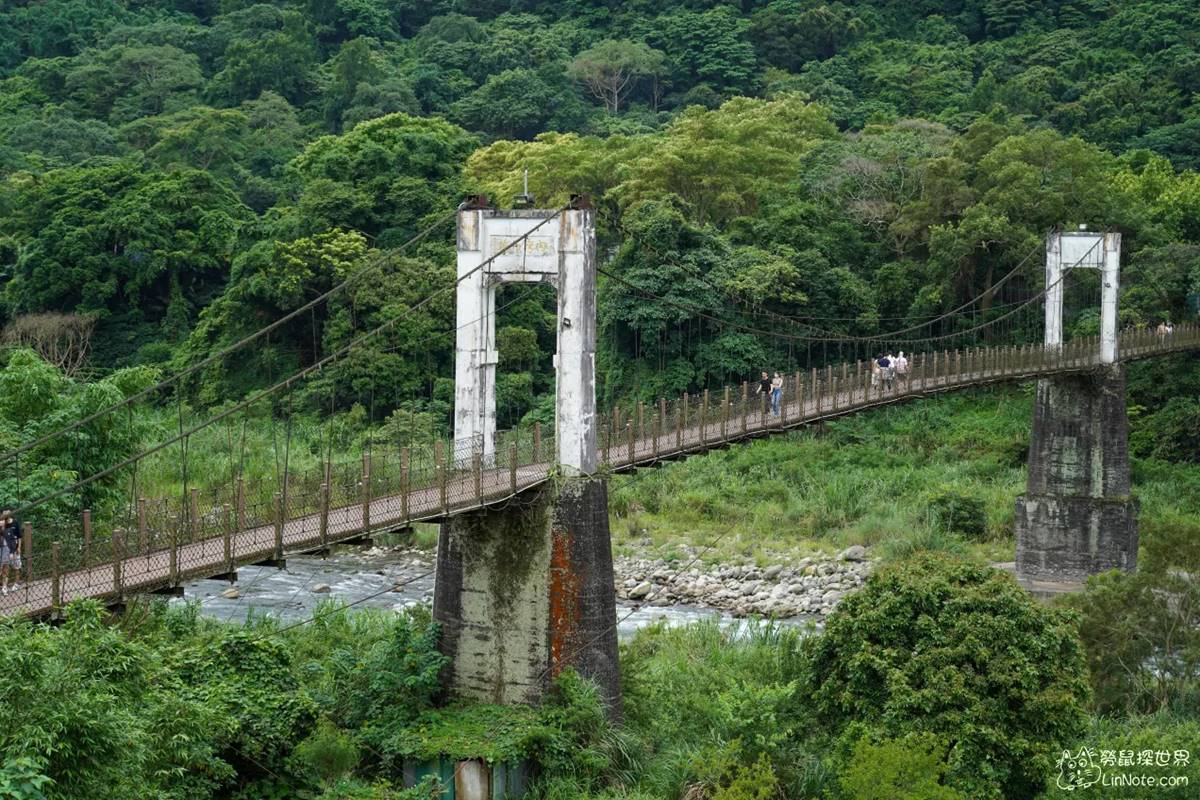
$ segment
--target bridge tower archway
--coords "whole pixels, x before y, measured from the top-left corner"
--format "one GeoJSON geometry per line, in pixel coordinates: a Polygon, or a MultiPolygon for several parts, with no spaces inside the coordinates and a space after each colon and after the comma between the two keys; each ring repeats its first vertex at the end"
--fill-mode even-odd
{"type": "Polygon", "coordinates": [[[596,309],[595,213],[584,198],[575,199],[566,210],[496,209],[477,197],[460,210],[457,221],[457,268],[454,441],[456,463],[466,465],[478,454],[486,466],[495,462],[496,416],[495,382],[498,359],[496,340],[495,304],[497,288],[506,283],[545,283],[557,289],[557,345],[554,360],[556,382],[554,461],[566,474],[591,475],[597,470],[595,381],[596,309]]]}
{"type": "Polygon", "coordinates": [[[442,679],[453,694],[497,703],[538,702],[561,671],[571,667],[597,684],[611,714],[619,714],[615,595],[605,479],[598,472],[595,399],[596,279],[594,211],[579,199],[560,211],[521,209],[502,211],[475,200],[459,211],[457,237],[458,261],[454,459],[459,466],[492,466],[496,460],[496,290],[505,283],[544,283],[557,289],[556,402],[553,460],[562,477],[527,493],[523,502],[485,507],[445,518],[439,535],[433,613],[440,626],[440,648],[450,659],[442,679]]]}

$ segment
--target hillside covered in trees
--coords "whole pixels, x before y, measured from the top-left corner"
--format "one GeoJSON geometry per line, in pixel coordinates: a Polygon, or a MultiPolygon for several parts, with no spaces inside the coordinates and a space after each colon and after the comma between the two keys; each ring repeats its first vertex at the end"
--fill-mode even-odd
{"type": "MultiPolygon", "coordinates": [[[[583,190],[598,201],[613,269],[686,294],[698,311],[730,308],[730,298],[769,311],[840,318],[826,327],[865,334],[943,310],[979,293],[1028,253],[1051,225],[1084,222],[1125,231],[1127,323],[1187,315],[1187,295],[1200,281],[1200,153],[1200,10],[1188,2],[1091,0],[825,3],[814,0],[634,2],[459,1],[46,0],[10,3],[0,15],[0,267],[4,321],[50,312],[85,316],[92,368],[186,363],[307,301],[478,190],[509,203],[525,167],[543,205],[583,190]]],[[[767,343],[613,287],[604,301],[609,391],[678,392],[783,357],[767,343]]],[[[324,306],[249,356],[207,376],[197,391],[203,402],[220,402],[315,358],[449,279],[448,229],[392,263],[381,281],[348,302],[324,306]]],[[[450,336],[412,350],[449,319],[449,306],[433,304],[334,374],[342,408],[363,400],[363,371],[389,376],[372,390],[380,411],[437,396],[436,377],[449,375],[450,336]]],[[[547,387],[543,366],[553,345],[544,296],[507,307],[503,337],[509,417],[527,412],[547,387]]]]}
{"type": "MultiPolygon", "coordinates": [[[[108,418],[82,440],[62,438],[30,454],[32,488],[0,483],[17,497],[62,485],[166,435],[176,410],[202,415],[318,361],[386,322],[387,329],[265,405],[242,449],[280,448],[271,420],[296,411],[311,420],[307,458],[376,435],[392,443],[425,440],[448,430],[452,400],[453,294],[412,306],[453,281],[452,211],[466,194],[480,192],[505,205],[521,190],[524,170],[540,206],[553,206],[582,191],[598,206],[604,268],[628,283],[602,279],[599,374],[603,402],[676,395],[776,368],[803,368],[853,354],[807,338],[867,335],[908,327],[982,296],[966,313],[922,334],[972,329],[1042,289],[1040,248],[1047,229],[1083,223],[1123,232],[1123,326],[1194,319],[1200,288],[1200,128],[1194,104],[1200,84],[1200,9],[1181,2],[819,2],[815,0],[635,2],[467,2],[167,0],[43,0],[7,4],[0,14],[0,317],[5,345],[32,346],[53,370],[22,354],[4,373],[17,391],[0,413],[0,438],[11,447],[213,354],[360,273],[371,275],[232,355],[213,362],[135,420],[108,418]],[[338,431],[318,431],[334,412],[338,431]]],[[[553,296],[514,286],[498,302],[500,425],[552,418],[553,296]]],[[[1181,396],[1142,415],[1168,456],[1192,459],[1200,402],[1181,396]]],[[[1093,332],[1098,309],[1086,299],[1067,306],[1074,332],[1093,332]]],[[[123,488],[100,483],[70,505],[118,503],[123,488]]],[[[1007,325],[1012,342],[1036,340],[1038,319],[1028,314],[1007,325]]],[[[171,483],[175,456],[150,470],[171,483]]]]}

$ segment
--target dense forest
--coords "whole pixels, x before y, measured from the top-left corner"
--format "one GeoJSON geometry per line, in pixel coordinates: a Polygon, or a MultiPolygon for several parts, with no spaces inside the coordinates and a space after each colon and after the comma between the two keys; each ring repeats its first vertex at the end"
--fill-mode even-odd
{"type": "MultiPolygon", "coordinates": [[[[584,191],[597,201],[612,270],[696,308],[695,314],[610,286],[603,304],[608,392],[672,393],[786,358],[780,348],[705,318],[753,310],[825,317],[834,332],[872,333],[943,311],[985,291],[1059,224],[1085,223],[1124,231],[1127,323],[1188,315],[1187,297],[1200,280],[1200,121],[1192,109],[1200,83],[1200,10],[1182,2],[817,2],[813,0],[636,2],[243,2],[239,0],[47,0],[10,3],[0,16],[0,265],[10,341],[26,342],[73,322],[88,329],[91,368],[186,365],[309,300],[374,259],[392,255],[378,281],[318,308],[262,345],[209,371],[194,392],[202,403],[217,403],[313,360],[416,300],[449,277],[449,227],[399,255],[394,248],[476,190],[509,204],[527,168],[532,191],[544,206],[584,191]],[[15,326],[24,317],[52,312],[71,316],[15,326]]],[[[423,309],[318,382],[343,410],[371,395],[377,417],[406,403],[435,404],[452,354],[445,303],[423,309]]],[[[504,308],[502,406],[513,422],[547,391],[548,299],[534,294],[504,308]]],[[[1027,280],[1041,280],[1035,257],[1027,280]]]]}
{"type": "MultiPolygon", "coordinates": [[[[1194,318],[1200,293],[1200,122],[1193,111],[1200,82],[1200,10],[1181,2],[819,2],[815,0],[635,2],[243,2],[239,0],[46,0],[6,4],[0,20],[0,311],[6,343],[38,351],[13,363],[6,381],[41,387],[37,397],[5,400],[0,435],[8,448],[203,359],[359,274],[365,278],[193,377],[149,406],[198,413],[243,398],[386,323],[386,330],[255,411],[261,422],[289,411],[342,420],[343,444],[376,430],[393,443],[445,432],[452,400],[453,311],[450,295],[412,306],[453,279],[452,222],[439,223],[469,193],[484,193],[503,206],[521,191],[524,170],[539,204],[550,207],[581,191],[597,204],[605,270],[627,281],[602,283],[600,377],[604,403],[635,396],[647,399],[849,354],[820,339],[903,329],[981,297],[964,314],[915,333],[947,335],[995,317],[1042,288],[1039,247],[1047,229],[1084,223],[1123,232],[1123,325],[1194,318]]],[[[503,426],[552,417],[553,298],[546,292],[509,288],[499,302],[498,408],[503,426]]],[[[137,431],[114,420],[31,454],[26,497],[106,465],[174,424],[160,413],[137,431]]],[[[1096,307],[1086,298],[1068,308],[1074,330],[1094,331],[1096,307]]],[[[1173,431],[1200,417],[1194,398],[1172,409],[1173,431]]],[[[1028,316],[1005,335],[1028,342],[1038,336],[1036,314],[1028,316]]],[[[70,504],[103,506],[105,485],[70,504]]]]}

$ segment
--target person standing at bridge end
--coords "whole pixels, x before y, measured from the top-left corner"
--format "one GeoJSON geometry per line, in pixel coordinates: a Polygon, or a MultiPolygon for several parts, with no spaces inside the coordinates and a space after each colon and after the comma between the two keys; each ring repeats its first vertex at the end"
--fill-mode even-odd
{"type": "Polygon", "coordinates": [[[11,590],[15,591],[21,566],[21,559],[20,552],[22,543],[20,524],[13,516],[11,510],[5,510],[1,521],[2,529],[0,533],[0,594],[8,594],[10,590],[9,581],[10,569],[13,576],[13,585],[11,590]]]}
{"type": "Polygon", "coordinates": [[[779,416],[780,412],[780,405],[783,388],[783,378],[780,372],[776,371],[771,382],[771,398],[772,412],[774,416],[779,416]]]}

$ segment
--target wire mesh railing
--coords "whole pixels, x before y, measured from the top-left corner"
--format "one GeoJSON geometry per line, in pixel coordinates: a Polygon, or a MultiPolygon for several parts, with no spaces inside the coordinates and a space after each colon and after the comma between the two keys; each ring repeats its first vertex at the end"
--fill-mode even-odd
{"type": "MultiPolygon", "coordinates": [[[[174,498],[137,498],[129,508],[109,519],[96,519],[86,510],[78,521],[24,527],[18,590],[0,598],[0,610],[38,614],[80,597],[112,596],[176,586],[187,578],[233,572],[240,564],[279,561],[287,551],[321,548],[380,529],[393,529],[500,502],[546,480],[556,459],[554,438],[537,426],[497,432],[494,448],[485,450],[479,441],[438,440],[421,448],[376,442],[358,459],[328,460],[315,470],[287,471],[277,479],[232,479],[226,484],[190,490],[174,498]]],[[[913,354],[904,373],[875,371],[865,360],[785,375],[777,404],[747,383],[684,395],[674,400],[622,405],[596,416],[597,454],[603,470],[614,471],[916,396],[984,383],[1094,368],[1100,364],[1098,337],[1084,337],[1054,348],[1038,345],[966,348],[913,354]]],[[[1200,328],[1190,323],[1167,333],[1155,330],[1126,331],[1120,338],[1121,361],[1200,347],[1200,328]]]]}

